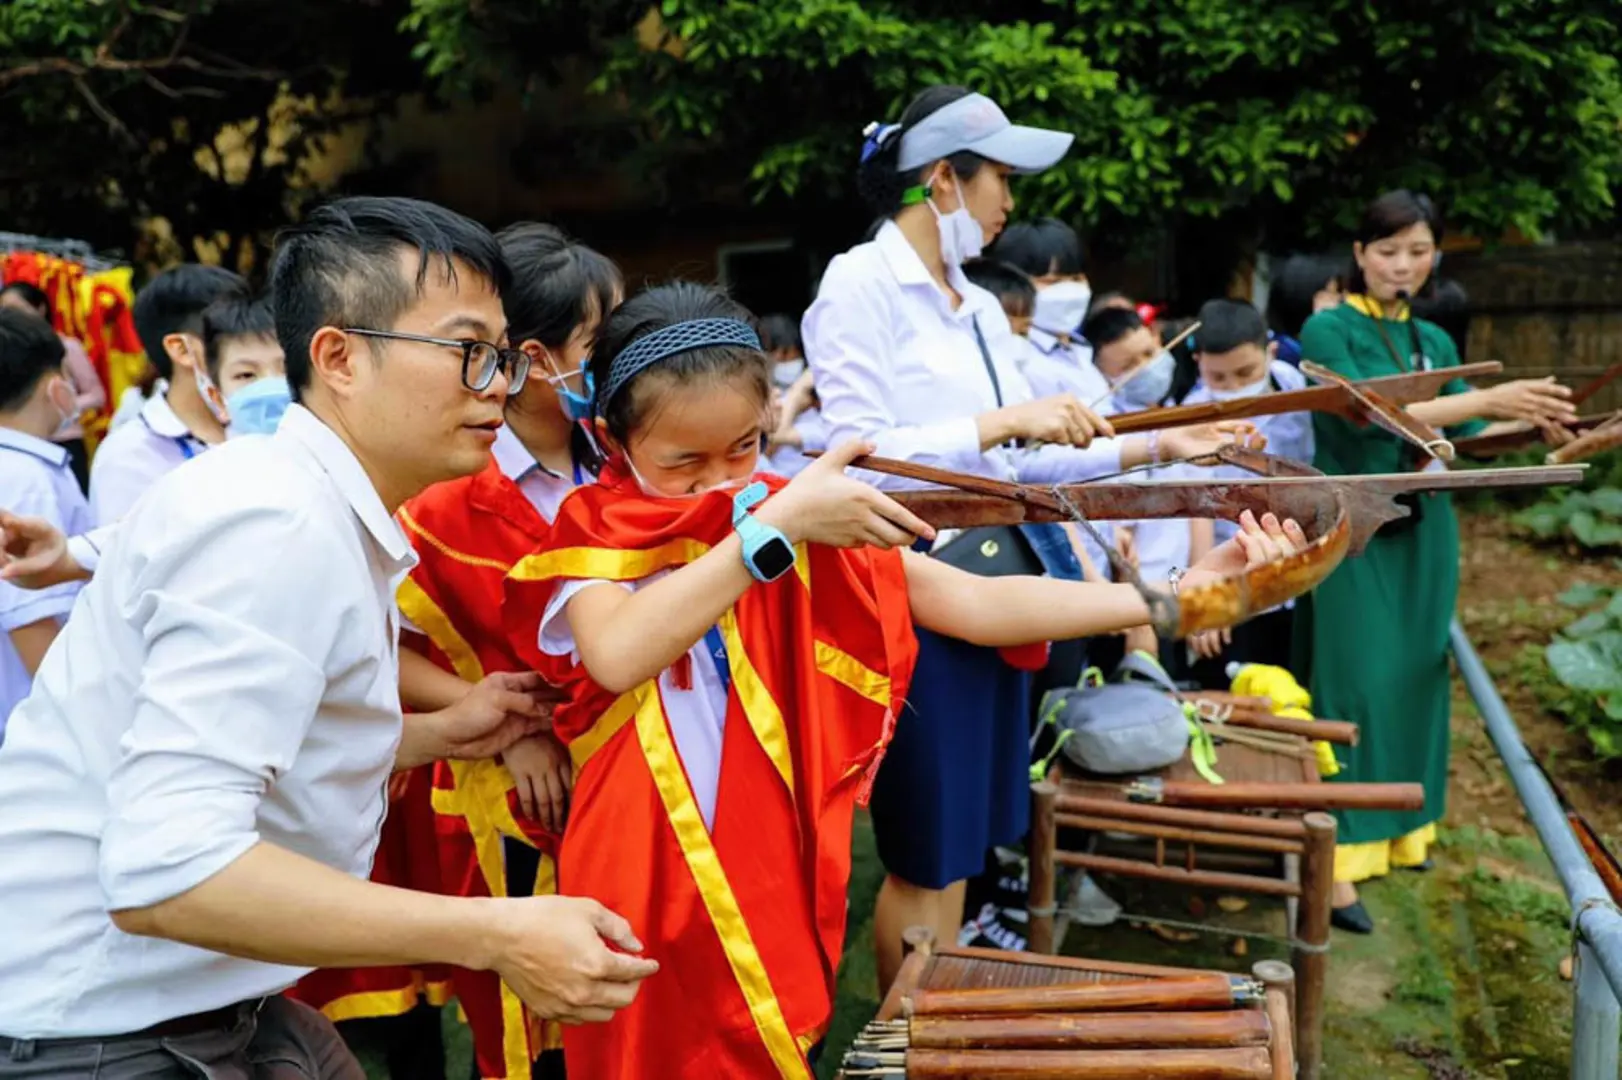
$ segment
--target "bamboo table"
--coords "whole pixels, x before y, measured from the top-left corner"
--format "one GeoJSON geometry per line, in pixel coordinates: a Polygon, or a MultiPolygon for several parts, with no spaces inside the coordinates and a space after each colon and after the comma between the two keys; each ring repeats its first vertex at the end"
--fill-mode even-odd
{"type": "MultiPolygon", "coordinates": [[[[1052,954],[1063,944],[1056,939],[1056,887],[1058,866],[1201,888],[1278,897],[1287,901],[1292,965],[1297,986],[1294,1041],[1303,1080],[1317,1080],[1321,1062],[1324,987],[1330,938],[1331,895],[1336,823],[1323,809],[1408,805],[1416,795],[1403,785],[1322,784],[1307,740],[1287,734],[1299,744],[1297,754],[1282,754],[1235,742],[1220,743],[1215,767],[1226,783],[1213,787],[1200,778],[1188,756],[1148,780],[1164,785],[1164,801],[1133,801],[1126,778],[1085,775],[1066,765],[1055,765],[1044,782],[1033,784],[1034,807],[1029,878],[1030,949],[1052,954]],[[1059,847],[1059,828],[1081,829],[1093,834],[1124,833],[1147,841],[1147,852],[1134,857],[1065,850],[1059,847]],[[1225,849],[1226,859],[1263,865],[1264,873],[1211,868],[1225,856],[1210,854],[1210,848],[1225,849]],[[1181,800],[1206,806],[1174,805],[1181,800]]],[[[1324,732],[1340,742],[1355,741],[1355,727],[1325,723],[1324,732]]],[[[1230,695],[1209,695],[1232,703],[1230,695]]]]}
{"type": "Polygon", "coordinates": [[[1199,982],[1250,982],[1226,973],[968,948],[936,948],[928,930],[913,927],[905,936],[910,950],[869,1031],[907,1047],[878,1064],[857,1068],[847,1056],[846,1080],[864,1077],[1078,1077],[1096,1080],[1181,1080],[1199,1077],[1254,1077],[1258,1080],[1287,1080],[1294,1075],[1292,1004],[1295,978],[1288,964],[1260,961],[1251,972],[1265,995],[1230,1006],[1196,1004],[1179,989],[1199,982]],[[1125,1012],[1062,1012],[1059,999],[1090,988],[1114,992],[1125,1012]],[[984,997],[985,991],[1002,990],[995,1011],[967,1008],[968,1015],[950,1016],[957,1009],[935,1009],[928,999],[966,996],[984,997]],[[1090,1048],[1070,1051],[1038,1042],[1057,1031],[1090,1048]],[[1158,986],[1165,1003],[1131,1001],[1158,986]],[[987,1048],[996,1048],[1005,1060],[985,1066],[987,1048]]]}

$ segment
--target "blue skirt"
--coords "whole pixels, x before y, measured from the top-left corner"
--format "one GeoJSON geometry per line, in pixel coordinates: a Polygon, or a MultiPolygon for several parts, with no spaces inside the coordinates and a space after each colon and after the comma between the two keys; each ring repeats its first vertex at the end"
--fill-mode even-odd
{"type": "Polygon", "coordinates": [[[1030,806],[1029,753],[1031,676],[1006,664],[995,649],[977,646],[918,628],[919,658],[906,705],[898,718],[893,740],[876,778],[870,806],[879,856],[887,872],[918,887],[939,889],[981,873],[990,847],[1017,843],[1028,831],[1030,806]]]}

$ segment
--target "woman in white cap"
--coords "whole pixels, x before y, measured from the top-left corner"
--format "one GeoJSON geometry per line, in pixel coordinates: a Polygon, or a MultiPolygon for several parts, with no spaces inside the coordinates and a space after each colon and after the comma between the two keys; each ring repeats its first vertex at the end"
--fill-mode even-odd
{"type": "MultiPolygon", "coordinates": [[[[1006,480],[1073,481],[1158,459],[1205,452],[1225,437],[1213,429],[1186,428],[1113,440],[1108,424],[1070,393],[1035,399],[1016,363],[1022,349],[995,297],[967,281],[960,266],[997,236],[1013,207],[1009,176],[1042,171],[1060,160],[1074,139],[1067,133],[1012,125],[993,100],[960,87],[936,86],[917,95],[896,125],[869,126],[858,178],[861,195],[884,220],[872,239],[833,259],[803,322],[804,346],[832,447],[856,437],[874,442],[880,455],[1006,480]]],[[[922,653],[908,701],[875,788],[872,807],[880,855],[888,873],[874,919],[881,983],[887,987],[899,965],[902,930],[925,924],[950,941],[962,926],[964,880],[980,872],[989,849],[1019,841],[1028,827],[1029,677],[991,650],[919,631],[922,653]]],[[[1074,553],[1057,527],[1026,526],[1027,549],[1053,574],[1080,576],[1074,553]]],[[[1008,552],[1008,547],[975,540],[975,550],[1008,552]]],[[[883,487],[908,486],[889,477],[869,477],[883,487]]]]}

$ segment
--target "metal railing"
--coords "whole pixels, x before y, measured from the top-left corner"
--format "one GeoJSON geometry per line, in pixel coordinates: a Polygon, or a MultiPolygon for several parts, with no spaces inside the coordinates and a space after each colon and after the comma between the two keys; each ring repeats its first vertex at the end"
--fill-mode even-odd
{"type": "Polygon", "coordinates": [[[1619,1064],[1619,1042],[1622,1032],[1622,916],[1579,843],[1554,792],[1524,744],[1519,731],[1486,670],[1457,620],[1450,627],[1451,647],[1463,679],[1513,783],[1522,804],[1558,876],[1573,912],[1572,922],[1576,948],[1575,995],[1571,1076],[1574,1080],[1617,1080],[1619,1064]]]}

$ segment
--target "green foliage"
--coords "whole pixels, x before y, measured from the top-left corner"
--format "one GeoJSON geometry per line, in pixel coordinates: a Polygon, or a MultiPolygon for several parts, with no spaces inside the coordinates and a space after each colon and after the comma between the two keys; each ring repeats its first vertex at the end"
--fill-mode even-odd
{"type": "Polygon", "coordinates": [[[1546,707],[1561,714],[1585,733],[1602,759],[1622,757],[1622,590],[1584,583],[1572,587],[1557,598],[1568,607],[1589,609],[1563,628],[1541,654],[1547,672],[1533,672],[1530,683],[1546,707]]]}
{"type": "Polygon", "coordinates": [[[1583,549],[1613,549],[1622,546],[1622,455],[1613,453],[1594,460],[1582,489],[1561,489],[1545,492],[1537,500],[1513,516],[1512,522],[1536,540],[1580,545],[1583,549]]]}
{"type": "Polygon", "coordinates": [[[1075,131],[1078,145],[1061,166],[1020,185],[1021,210],[1084,221],[1150,226],[1185,215],[1210,218],[1237,212],[1267,229],[1272,244],[1341,232],[1372,192],[1402,184],[1439,194],[1453,222],[1492,239],[1513,227],[1530,234],[1612,221],[1622,174],[1622,30],[1612,0],[1517,0],[1463,5],[1430,0],[1378,5],[1362,0],[680,0],[660,0],[656,16],[636,25],[646,7],[601,0],[584,8],[561,0],[414,0],[405,24],[428,71],[460,87],[524,76],[544,61],[532,38],[509,31],[515,21],[575,12],[603,66],[595,89],[622,102],[646,140],[671,148],[684,169],[700,168],[718,184],[747,178],[757,197],[847,197],[862,127],[872,119],[895,119],[914,92],[931,83],[958,82],[994,96],[1016,121],[1075,131]]]}
{"type": "MultiPolygon", "coordinates": [[[[137,221],[166,218],[184,255],[198,237],[229,251],[249,250],[295,213],[310,161],[329,134],[358,116],[373,116],[422,77],[396,27],[402,10],[369,0],[190,0],[162,5],[141,0],[8,0],[0,5],[0,215],[9,229],[83,238],[105,247],[130,251],[137,221]]],[[[177,253],[140,252],[159,260],[177,253]]]]}

